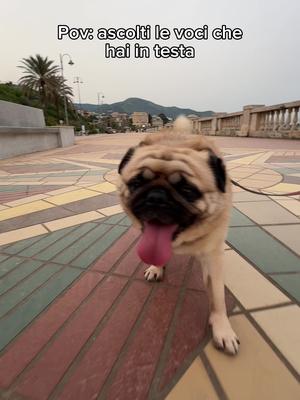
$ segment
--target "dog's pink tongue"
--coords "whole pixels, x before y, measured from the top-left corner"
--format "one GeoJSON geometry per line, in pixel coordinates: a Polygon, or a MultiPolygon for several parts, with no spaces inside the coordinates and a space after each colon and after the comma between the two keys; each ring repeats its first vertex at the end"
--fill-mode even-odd
{"type": "Polygon", "coordinates": [[[139,256],[145,263],[150,264],[157,266],[164,266],[168,261],[171,257],[172,253],[172,236],[178,225],[159,225],[151,223],[145,223],[144,230],[141,238],[138,244],[137,252],[139,256]]]}

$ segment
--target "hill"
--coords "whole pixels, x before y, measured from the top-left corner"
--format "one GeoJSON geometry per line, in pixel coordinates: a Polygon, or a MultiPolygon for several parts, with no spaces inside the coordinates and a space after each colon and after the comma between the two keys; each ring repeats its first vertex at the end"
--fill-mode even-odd
{"type": "MultiPolygon", "coordinates": [[[[152,115],[157,115],[163,112],[167,117],[174,118],[183,114],[187,115],[194,114],[200,117],[206,117],[210,116],[215,113],[211,111],[203,111],[201,112],[190,109],[181,108],[173,106],[171,107],[167,107],[156,104],[150,101],[138,98],[129,98],[121,102],[115,102],[117,103],[99,105],[84,103],[86,104],[81,104],[81,109],[92,112],[98,112],[102,113],[113,112],[122,112],[130,114],[135,111],[146,112],[152,115]]],[[[76,104],[77,109],[79,104],[76,104]]]]}

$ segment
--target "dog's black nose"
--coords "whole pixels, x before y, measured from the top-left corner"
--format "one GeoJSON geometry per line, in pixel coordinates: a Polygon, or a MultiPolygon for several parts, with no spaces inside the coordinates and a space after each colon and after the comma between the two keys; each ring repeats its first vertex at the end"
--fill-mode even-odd
{"type": "Polygon", "coordinates": [[[150,205],[159,205],[162,203],[166,203],[168,199],[168,197],[166,191],[162,188],[155,188],[157,189],[152,189],[152,190],[148,192],[146,199],[147,204],[150,205]]]}

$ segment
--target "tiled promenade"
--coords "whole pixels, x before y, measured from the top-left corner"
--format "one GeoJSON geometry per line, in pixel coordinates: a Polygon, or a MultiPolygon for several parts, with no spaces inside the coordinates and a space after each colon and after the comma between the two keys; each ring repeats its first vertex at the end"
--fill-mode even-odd
{"type": "MultiPolygon", "coordinates": [[[[117,166],[126,149],[140,140],[143,134],[114,134],[77,139],[77,144],[71,148],[54,150],[0,161],[0,399],[140,400],[150,399],[185,400],[219,399],[236,400],[295,400],[300,398],[299,380],[300,364],[300,219],[299,196],[289,197],[258,196],[234,187],[234,205],[225,252],[227,304],[232,323],[241,340],[240,352],[237,357],[229,357],[214,349],[207,324],[208,301],[198,265],[189,257],[175,256],[167,267],[165,281],[158,283],[147,283],[143,278],[144,266],[136,256],[135,247],[139,235],[120,208],[116,191],[117,166]]],[[[300,190],[300,143],[295,141],[250,139],[246,138],[217,138],[225,157],[231,176],[243,185],[260,190],[281,193],[300,190]]]]}

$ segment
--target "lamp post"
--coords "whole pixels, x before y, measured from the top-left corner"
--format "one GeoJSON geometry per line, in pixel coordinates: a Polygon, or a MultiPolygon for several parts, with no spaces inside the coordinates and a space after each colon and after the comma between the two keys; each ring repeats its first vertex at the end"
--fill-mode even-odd
{"type": "Polygon", "coordinates": [[[105,96],[104,95],[102,92],[98,92],[97,94],[98,98],[98,112],[100,115],[100,95],[101,97],[101,105],[103,105],[103,100],[105,96]]]}
{"type": "Polygon", "coordinates": [[[83,83],[82,79],[78,76],[76,78],[75,76],[73,83],[76,84],[77,84],[78,93],[79,107],[80,109],[81,107],[81,100],[80,89],[80,85],[78,85],[83,83]]]}
{"type": "Polygon", "coordinates": [[[68,64],[70,65],[74,65],[74,63],[72,60],[70,55],[66,53],[64,54],[60,54],[60,61],[61,71],[63,90],[64,104],[65,120],[65,124],[67,125],[69,124],[67,108],[67,103],[65,89],[64,77],[63,62],[63,58],[66,56],[68,56],[69,60],[68,64]]]}

